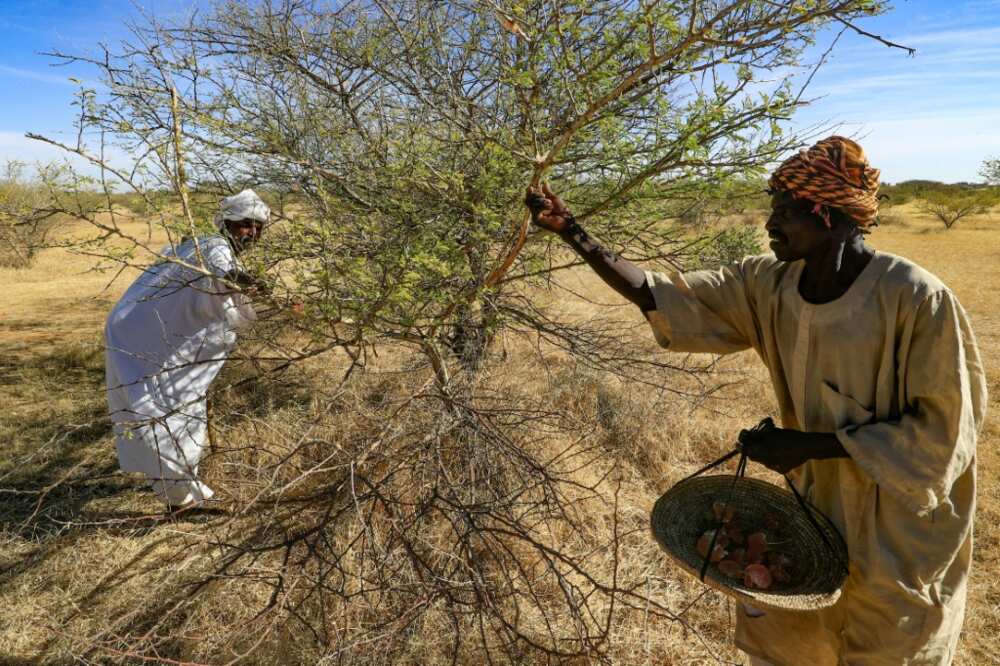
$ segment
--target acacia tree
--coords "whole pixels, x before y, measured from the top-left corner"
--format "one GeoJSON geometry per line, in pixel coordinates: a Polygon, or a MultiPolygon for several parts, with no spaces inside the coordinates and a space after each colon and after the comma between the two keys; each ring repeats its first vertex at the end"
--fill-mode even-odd
{"type": "MultiPolygon", "coordinates": [[[[124,183],[144,196],[173,241],[197,230],[199,207],[246,184],[296,196],[255,261],[277,296],[307,302],[295,347],[279,334],[260,336],[255,359],[278,359],[279,366],[335,348],[348,352],[350,376],[386,345],[411,349],[432,378],[392,400],[393,409],[367,419],[363,437],[288,433],[288,454],[234,485],[244,509],[212,542],[222,552],[189,588],[200,592],[221,577],[253,581],[269,592],[248,619],[267,636],[292,623],[305,628],[321,656],[378,643],[390,654],[406,642],[409,629],[440,615],[455,658],[467,651],[515,661],[531,654],[599,656],[620,613],[639,608],[663,619],[684,621],[619,569],[618,551],[624,534],[645,534],[644,520],[621,527],[610,471],[586,436],[554,457],[542,455],[537,442],[565,424],[558,411],[489,393],[480,375],[492,341],[500,334],[531,335],[563,349],[580,363],[668,391],[679,391],[667,372],[692,370],[647,354],[610,322],[562,322],[535,302],[530,291],[579,263],[532,230],[522,203],[525,185],[549,178],[598,237],[636,261],[679,266],[688,243],[668,221],[723,182],[752,178],[798,141],[781,126],[806,99],[781,72],[809,71],[803,54],[821,30],[883,11],[884,3],[867,0],[603,1],[274,0],[257,4],[225,3],[182,24],[142,26],[131,41],[94,57],[66,56],[98,67],[103,87],[81,92],[80,142],[64,147],[101,166],[102,181],[124,183]],[[612,523],[596,540],[587,527],[586,506],[613,498],[612,523]],[[166,207],[147,193],[166,189],[178,193],[181,210],[166,207]],[[581,465],[598,466],[597,483],[581,484],[573,474],[581,465]],[[132,156],[127,169],[103,157],[111,146],[132,156]]],[[[187,597],[124,619],[95,643],[132,654],[161,654],[187,597]]],[[[136,261],[122,246],[156,251],[123,230],[109,196],[103,216],[87,215],[103,235],[80,250],[128,264],[136,261]]],[[[334,392],[329,408],[364,410],[334,392]]]]}
{"type": "Polygon", "coordinates": [[[929,192],[925,195],[921,209],[943,223],[946,229],[950,229],[960,220],[971,216],[985,214],[997,200],[988,190],[967,190],[952,191],[942,190],[929,192]]]}
{"type": "Polygon", "coordinates": [[[0,168],[0,266],[23,267],[30,265],[37,251],[45,246],[46,237],[50,230],[52,217],[57,213],[50,207],[51,195],[45,184],[46,176],[50,181],[58,167],[50,165],[40,167],[43,178],[30,180],[25,177],[25,164],[15,161],[9,161],[0,168]]]}
{"type": "MultiPolygon", "coordinates": [[[[120,53],[91,60],[104,71],[107,89],[100,102],[92,92],[81,103],[83,127],[139,157],[134,166],[141,182],[182,191],[191,178],[231,188],[239,181],[302,188],[312,215],[299,217],[292,244],[275,260],[298,259],[297,289],[324,306],[326,320],[365,322],[369,329],[421,346],[450,346],[462,353],[470,337],[488,338],[506,294],[518,282],[541,279],[555,267],[548,242],[526,243],[530,226],[521,202],[524,184],[549,176],[600,237],[642,260],[667,259],[675,245],[675,231],[662,224],[664,202],[683,202],[730,177],[754,175],[798,140],[783,134],[781,125],[803,101],[788,79],[771,80],[771,72],[801,66],[802,51],[821,27],[879,11],[881,3],[865,2],[599,2],[585,7],[563,2],[407,2],[270,2],[251,8],[240,3],[224,4],[216,14],[184,26],[150,27],[120,53]]],[[[473,366],[482,346],[472,345],[473,366]]],[[[116,174],[137,185],[134,175],[116,174]]]]}
{"type": "Polygon", "coordinates": [[[984,161],[980,173],[987,182],[994,185],[1000,185],[1000,158],[992,158],[984,161]]]}

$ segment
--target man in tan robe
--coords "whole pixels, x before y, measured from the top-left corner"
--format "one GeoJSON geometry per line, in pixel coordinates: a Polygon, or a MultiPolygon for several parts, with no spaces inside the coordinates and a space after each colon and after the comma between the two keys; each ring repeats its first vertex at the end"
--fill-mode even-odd
{"type": "Polygon", "coordinates": [[[843,137],[831,137],[787,160],[771,177],[772,213],[766,225],[774,256],[751,257],[717,270],[671,275],[645,273],[591,240],[552,190],[529,188],[527,202],[538,225],[560,234],[613,288],[644,310],[659,344],[674,351],[728,353],[753,348],[768,368],[778,400],[782,425],[748,441],[747,454],[753,459],[790,476],[799,490],[834,521],[847,542],[851,572],[836,606],[816,612],[765,611],[740,607],[735,642],[757,664],[790,666],[936,664],[951,664],[963,620],[975,505],[975,442],[987,406],[985,378],[975,340],[965,313],[954,294],[935,277],[908,260],[869,248],[863,241],[877,214],[878,171],[869,167],[860,146],[843,137]]]}

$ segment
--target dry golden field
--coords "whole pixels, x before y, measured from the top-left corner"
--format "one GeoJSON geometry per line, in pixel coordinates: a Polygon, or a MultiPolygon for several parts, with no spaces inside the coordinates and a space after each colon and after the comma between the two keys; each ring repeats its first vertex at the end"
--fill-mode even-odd
{"type": "MultiPolygon", "coordinates": [[[[165,565],[198,567],[198,562],[177,562],[186,545],[208,537],[199,522],[139,521],[135,517],[154,513],[158,506],[137,480],[117,472],[110,426],[104,419],[102,328],[104,316],[131,278],[125,274],[109,285],[110,274],[88,272],[92,260],[60,250],[46,250],[30,269],[0,269],[0,544],[0,664],[141,663],[115,650],[115,626],[145,607],[148,598],[169,588],[165,565]]],[[[731,356],[718,363],[717,378],[729,386],[699,407],[637,386],[601,385],[601,377],[567,364],[557,351],[542,352],[545,372],[539,372],[539,353],[528,353],[521,341],[511,340],[506,363],[489,371],[496,387],[527,392],[591,421],[596,399],[614,407],[598,427],[611,455],[622,459],[621,513],[640,526],[657,496],[677,480],[732,447],[735,432],[774,412],[765,371],[750,353],[731,356]]],[[[971,317],[989,375],[991,413],[979,442],[979,493],[974,578],[958,664],[1000,663],[1000,453],[1000,429],[995,418],[1000,387],[1000,216],[965,219],[949,232],[908,207],[894,224],[878,229],[870,240],[879,249],[907,256],[942,278],[957,293],[971,317]]],[[[625,613],[611,631],[608,656],[618,664],[686,664],[743,663],[730,641],[733,608],[726,598],[704,589],[669,566],[650,538],[642,534],[622,545],[622,565],[634,579],[644,577],[660,602],[685,616],[687,624],[651,621],[640,612],[625,613]]],[[[212,634],[217,624],[238,625],[242,608],[257,593],[220,584],[190,614],[169,651],[146,663],[227,663],[235,655],[212,634]]],[[[262,644],[246,664],[312,663],[309,652],[292,637],[282,633],[262,644]]],[[[434,626],[426,626],[412,639],[405,663],[447,663],[449,656],[432,637],[434,626]]],[[[576,291],[589,293],[593,302],[622,303],[591,275],[581,271],[563,280],[576,291]]],[[[594,316],[601,307],[556,291],[537,295],[580,317],[594,316]]],[[[319,358],[302,370],[315,380],[336,363],[319,358]]],[[[377,652],[344,656],[342,663],[386,663],[377,652]]],[[[212,485],[225,473],[222,465],[207,462],[205,473],[212,485]]],[[[641,315],[619,306],[615,312],[642,327],[641,315]]],[[[595,540],[608,525],[600,513],[593,515],[595,540]]],[[[276,428],[287,414],[278,404],[269,418],[276,428]]],[[[251,435],[236,419],[230,419],[232,436],[251,435]]],[[[481,663],[472,655],[461,655],[459,661],[481,663]]]]}

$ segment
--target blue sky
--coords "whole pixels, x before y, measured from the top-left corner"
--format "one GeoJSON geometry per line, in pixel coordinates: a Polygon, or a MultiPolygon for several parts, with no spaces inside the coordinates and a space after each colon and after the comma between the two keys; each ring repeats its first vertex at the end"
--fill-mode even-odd
{"type": "Polygon", "coordinates": [[[978,171],[985,157],[1000,156],[1000,0],[897,0],[893,11],[862,24],[868,31],[917,49],[915,57],[860,37],[844,35],[824,68],[815,76],[807,96],[819,99],[796,117],[799,126],[827,121],[841,122],[840,132],[860,139],[873,165],[881,169],[883,181],[892,182],[915,178],[927,178],[946,182],[979,181],[978,171]]]}
{"type": "Polygon", "coordinates": [[[13,159],[29,162],[58,160],[65,155],[59,150],[25,138],[25,132],[33,132],[75,144],[73,121],[79,109],[72,104],[77,86],[70,81],[70,77],[93,81],[94,70],[77,66],[55,66],[56,60],[40,53],[56,51],[78,54],[96,54],[99,42],[113,45],[128,35],[126,21],[139,17],[138,5],[154,12],[154,16],[166,17],[191,5],[190,0],[157,0],[134,3],[130,0],[0,0],[0,92],[0,163],[13,159]]]}
{"type": "MultiPolygon", "coordinates": [[[[1000,155],[1000,0],[896,0],[893,12],[865,21],[863,28],[917,49],[915,57],[854,35],[844,35],[824,68],[814,78],[807,95],[816,102],[797,116],[797,127],[839,125],[838,132],[858,138],[887,183],[921,177],[949,182],[979,180],[978,171],[984,158],[1000,155]]],[[[52,66],[52,60],[38,54],[45,51],[91,52],[99,41],[113,43],[125,35],[124,21],[137,15],[136,5],[129,0],[0,0],[0,90],[4,91],[0,105],[0,160],[19,159],[28,161],[52,159],[60,154],[22,137],[27,130],[72,139],[72,75],[86,80],[90,71],[52,66]]],[[[195,0],[145,0],[140,4],[163,18],[191,6],[195,0]]],[[[824,48],[833,36],[832,32],[817,48],[824,48]]]]}

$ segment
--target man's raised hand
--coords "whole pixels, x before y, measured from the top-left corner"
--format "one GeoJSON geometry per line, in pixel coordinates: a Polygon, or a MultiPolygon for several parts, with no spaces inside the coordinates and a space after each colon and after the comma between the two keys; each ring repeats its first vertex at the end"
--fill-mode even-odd
{"type": "Polygon", "coordinates": [[[562,233],[567,229],[568,220],[572,215],[564,203],[551,189],[546,182],[541,187],[529,186],[527,190],[525,202],[531,212],[533,222],[541,228],[557,233],[562,233]]]}
{"type": "Polygon", "coordinates": [[[614,290],[644,311],[655,310],[656,304],[643,270],[601,246],[596,239],[592,238],[577,224],[567,206],[551,189],[546,182],[539,187],[528,186],[525,202],[531,212],[534,223],[545,229],[556,233],[614,290]]]}

